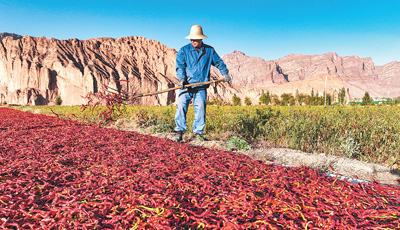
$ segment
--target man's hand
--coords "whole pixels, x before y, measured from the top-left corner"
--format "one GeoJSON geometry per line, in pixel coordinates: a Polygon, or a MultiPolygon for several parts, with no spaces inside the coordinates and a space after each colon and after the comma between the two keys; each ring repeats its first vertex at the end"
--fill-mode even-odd
{"type": "Polygon", "coordinates": [[[187,79],[180,79],[180,81],[179,82],[183,90],[185,88],[185,84],[186,86],[188,84],[187,79]]]}
{"type": "Polygon", "coordinates": [[[232,79],[228,74],[224,74],[226,75],[223,75],[224,79],[224,82],[229,82],[230,83],[232,79]]]}

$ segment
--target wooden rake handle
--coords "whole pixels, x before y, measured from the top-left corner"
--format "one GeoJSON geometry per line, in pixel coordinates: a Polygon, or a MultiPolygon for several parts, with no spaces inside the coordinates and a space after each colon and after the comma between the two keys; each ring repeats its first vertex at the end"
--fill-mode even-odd
{"type": "MultiPolygon", "coordinates": [[[[159,91],[148,93],[140,94],[132,96],[134,97],[141,97],[154,95],[163,93],[176,90],[182,88],[182,86],[179,86],[171,88],[165,90],[159,91]]],[[[223,77],[222,79],[219,79],[206,82],[202,82],[189,84],[185,85],[185,88],[195,86],[202,85],[206,85],[210,84],[224,81],[223,77]]]]}

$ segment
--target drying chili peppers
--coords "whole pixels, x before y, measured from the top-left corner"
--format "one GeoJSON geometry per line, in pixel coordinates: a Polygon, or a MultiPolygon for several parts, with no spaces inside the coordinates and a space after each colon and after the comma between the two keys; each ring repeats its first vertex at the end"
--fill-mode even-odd
{"type": "Polygon", "coordinates": [[[137,133],[103,128],[48,116],[32,114],[6,108],[0,108],[0,229],[7,229],[395,229],[400,227],[400,187],[381,185],[375,182],[368,184],[355,184],[329,177],[307,167],[286,167],[257,161],[241,154],[192,146],[137,133]]]}

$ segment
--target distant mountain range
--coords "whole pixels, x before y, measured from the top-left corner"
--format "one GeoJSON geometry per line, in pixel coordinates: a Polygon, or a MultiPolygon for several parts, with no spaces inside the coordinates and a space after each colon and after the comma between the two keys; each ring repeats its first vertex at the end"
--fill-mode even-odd
{"type": "Polygon", "coordinates": [[[22,36],[14,33],[0,33],[0,40],[1,40],[6,37],[9,36],[13,37],[13,39],[22,39],[22,36]]]}
{"type": "Polygon", "coordinates": [[[257,57],[249,57],[239,51],[235,51],[230,54],[224,56],[223,59],[229,68],[234,78],[234,84],[243,86],[260,87],[267,87],[279,84],[284,84],[290,82],[296,82],[320,76],[335,76],[347,83],[351,98],[359,98],[363,96],[365,92],[369,92],[370,96],[377,97],[400,96],[400,62],[394,61],[382,66],[375,66],[371,58],[361,58],[357,56],[351,56],[343,57],[339,56],[335,53],[328,53],[320,55],[304,55],[292,54],[279,59],[266,61],[257,57]]]}
{"type": "MultiPolygon", "coordinates": [[[[53,104],[56,96],[61,96],[63,104],[70,105],[82,104],[86,102],[83,97],[90,92],[103,92],[115,90],[120,92],[145,93],[173,87],[178,84],[175,72],[175,60],[177,51],[154,40],[133,36],[115,39],[111,38],[97,38],[85,40],[72,39],[62,40],[51,38],[24,36],[8,33],[0,33],[0,100],[16,104],[53,104]]],[[[276,94],[299,92],[309,94],[313,90],[322,94],[326,87],[327,92],[334,95],[342,88],[346,88],[349,100],[362,97],[366,91],[375,97],[400,96],[400,62],[392,62],[382,66],[375,66],[371,58],[349,57],[341,57],[334,53],[310,56],[292,54],[277,60],[267,61],[257,57],[249,57],[238,50],[222,57],[233,77],[233,86],[221,83],[211,85],[208,91],[209,99],[216,99],[227,102],[231,101],[233,95],[251,98],[253,104],[258,104],[258,98],[267,91],[276,94]]],[[[176,92],[172,92],[141,98],[138,103],[146,105],[165,105],[176,101],[176,92]]],[[[214,68],[212,72],[214,78],[219,77],[219,72],[214,68]]]]}

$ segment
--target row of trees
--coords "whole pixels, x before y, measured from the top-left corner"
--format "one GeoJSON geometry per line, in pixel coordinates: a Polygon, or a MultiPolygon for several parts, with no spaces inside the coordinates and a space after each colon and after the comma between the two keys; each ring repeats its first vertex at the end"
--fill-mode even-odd
{"type": "MultiPolygon", "coordinates": [[[[296,91],[295,95],[286,93],[279,96],[270,93],[268,92],[260,96],[258,105],[276,105],[284,106],[305,105],[331,105],[335,104],[339,105],[343,105],[347,103],[346,94],[345,88],[342,88],[335,97],[331,94],[327,94],[322,96],[318,96],[318,93],[314,93],[314,90],[312,90],[310,95],[303,94],[296,91]]],[[[366,91],[361,103],[361,105],[370,105],[375,103],[373,99],[366,91]]],[[[240,97],[234,95],[232,99],[233,105],[238,106],[242,106],[242,101],[240,97]]],[[[252,100],[248,97],[244,97],[244,104],[248,106],[252,105],[252,100]]],[[[400,98],[397,98],[392,101],[392,103],[396,104],[400,103],[400,98]]]]}
{"type": "MultiPolygon", "coordinates": [[[[274,94],[270,94],[269,92],[262,94],[259,100],[259,105],[277,105],[286,106],[291,105],[289,106],[300,105],[326,105],[331,105],[334,103],[334,99],[331,94],[327,94],[325,99],[325,96],[320,96],[312,90],[310,95],[308,95],[301,93],[297,90],[295,95],[287,93],[282,94],[280,97],[274,94]]],[[[346,104],[346,91],[343,87],[339,92],[337,96],[337,102],[335,103],[342,104],[346,104]]],[[[234,95],[232,99],[233,105],[237,106],[242,105],[241,100],[238,96],[234,95]]],[[[245,97],[244,104],[248,106],[253,104],[252,103],[249,97],[245,97]]]]}
{"type": "Polygon", "coordinates": [[[378,103],[393,104],[400,104],[400,97],[394,98],[384,98],[380,101],[376,102],[369,94],[370,93],[366,92],[365,93],[360,103],[358,104],[365,105],[369,105],[378,103]]]}

